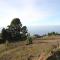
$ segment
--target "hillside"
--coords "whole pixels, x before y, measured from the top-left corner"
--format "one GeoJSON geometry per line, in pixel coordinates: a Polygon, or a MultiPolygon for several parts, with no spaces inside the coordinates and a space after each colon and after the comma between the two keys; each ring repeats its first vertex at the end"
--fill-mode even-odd
{"type": "Polygon", "coordinates": [[[60,45],[60,39],[59,36],[54,36],[54,39],[51,39],[52,36],[49,37],[38,38],[38,39],[33,40],[33,44],[30,44],[30,45],[26,45],[26,41],[22,41],[22,42],[16,42],[16,43],[5,43],[5,44],[0,44],[0,60],[29,60],[30,59],[30,60],[38,60],[40,57],[41,54],[43,54],[44,51],[46,57],[50,53],[50,51],[52,51],[53,49],[57,48],[58,45],[58,42],[59,42],[60,45]],[[44,40],[44,38],[46,39],[44,40]],[[57,42],[58,39],[58,42],[57,42]],[[50,40],[51,39],[51,40],[50,40]]]}

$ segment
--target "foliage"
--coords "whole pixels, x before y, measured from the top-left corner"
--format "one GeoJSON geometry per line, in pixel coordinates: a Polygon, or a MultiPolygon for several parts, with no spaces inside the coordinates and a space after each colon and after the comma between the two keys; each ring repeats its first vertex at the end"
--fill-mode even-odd
{"type": "Polygon", "coordinates": [[[11,23],[11,24],[7,26],[8,28],[7,29],[3,28],[2,31],[2,38],[5,40],[9,40],[7,41],[11,42],[14,41],[12,42],[16,41],[19,41],[23,39],[24,41],[27,37],[27,27],[26,26],[22,26],[22,24],[19,18],[14,18],[11,23]]]}
{"type": "Polygon", "coordinates": [[[56,32],[52,32],[47,34],[49,35],[47,36],[56,35],[60,35],[60,34],[56,32]]]}
{"type": "Polygon", "coordinates": [[[33,35],[37,38],[40,38],[41,36],[37,34],[33,35]]]}
{"type": "Polygon", "coordinates": [[[32,44],[32,38],[30,36],[29,40],[29,44],[32,44]]]}
{"type": "Polygon", "coordinates": [[[31,38],[30,33],[28,33],[27,39],[27,43],[30,44],[32,44],[32,36],[31,38]]]}
{"type": "Polygon", "coordinates": [[[27,31],[27,27],[25,26],[24,25],[21,29],[22,34],[21,35],[22,40],[26,40],[27,38],[27,34],[25,33],[29,33],[27,31]]]}
{"type": "Polygon", "coordinates": [[[6,39],[7,37],[6,33],[7,33],[4,27],[2,30],[2,35],[3,39],[6,39]]]}

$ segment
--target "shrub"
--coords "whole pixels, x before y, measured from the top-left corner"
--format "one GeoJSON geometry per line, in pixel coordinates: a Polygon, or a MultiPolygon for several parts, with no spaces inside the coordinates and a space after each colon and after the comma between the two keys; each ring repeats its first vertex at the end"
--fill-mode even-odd
{"type": "Polygon", "coordinates": [[[29,40],[29,44],[32,44],[32,38],[30,36],[29,40]]]}

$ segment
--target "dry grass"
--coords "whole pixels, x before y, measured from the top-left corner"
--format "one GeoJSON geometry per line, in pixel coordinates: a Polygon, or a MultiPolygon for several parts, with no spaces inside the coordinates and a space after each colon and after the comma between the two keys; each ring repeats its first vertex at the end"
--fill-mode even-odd
{"type": "MultiPolygon", "coordinates": [[[[30,59],[33,60],[31,59],[36,60],[40,57],[40,55],[43,50],[46,54],[46,55],[55,48],[56,45],[57,47],[57,41],[54,42],[52,39],[52,41],[48,40],[40,40],[42,41],[36,40],[38,41],[34,40],[33,43],[34,44],[28,45],[27,46],[25,40],[24,42],[20,42],[7,44],[1,44],[0,47],[0,60],[28,60],[30,59]],[[47,42],[47,43],[46,44],[46,42],[47,42]],[[54,43],[51,43],[52,42],[54,43]]],[[[47,39],[47,38],[46,37],[46,39],[47,39]]]]}

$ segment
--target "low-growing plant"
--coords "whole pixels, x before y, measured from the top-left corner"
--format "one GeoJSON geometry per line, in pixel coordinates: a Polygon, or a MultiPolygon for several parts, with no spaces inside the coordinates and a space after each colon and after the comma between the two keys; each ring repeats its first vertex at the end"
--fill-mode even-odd
{"type": "Polygon", "coordinates": [[[32,38],[30,36],[29,40],[29,44],[32,44],[32,38]]]}

